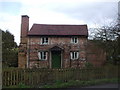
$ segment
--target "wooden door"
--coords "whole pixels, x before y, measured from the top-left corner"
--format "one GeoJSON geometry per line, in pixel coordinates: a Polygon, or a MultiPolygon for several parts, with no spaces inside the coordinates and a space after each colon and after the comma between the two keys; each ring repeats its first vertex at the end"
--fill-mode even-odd
{"type": "Polygon", "coordinates": [[[61,51],[52,51],[52,68],[61,68],[61,51]]]}

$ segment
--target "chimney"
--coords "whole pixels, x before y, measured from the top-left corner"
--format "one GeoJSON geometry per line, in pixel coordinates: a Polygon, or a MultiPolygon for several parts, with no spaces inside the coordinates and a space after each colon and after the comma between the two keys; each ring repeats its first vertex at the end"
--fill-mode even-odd
{"type": "Polygon", "coordinates": [[[21,22],[21,43],[26,43],[27,34],[29,29],[29,17],[26,15],[22,15],[21,22]]]}
{"type": "Polygon", "coordinates": [[[29,28],[29,17],[26,15],[22,15],[21,22],[21,30],[20,43],[18,55],[18,67],[21,68],[26,68],[28,62],[27,61],[27,43],[28,39],[27,35],[29,28]]]}

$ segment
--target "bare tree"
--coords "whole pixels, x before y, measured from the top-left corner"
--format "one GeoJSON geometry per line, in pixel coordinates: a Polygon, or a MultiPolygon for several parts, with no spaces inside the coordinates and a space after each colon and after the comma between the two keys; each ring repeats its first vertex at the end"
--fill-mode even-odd
{"type": "Polygon", "coordinates": [[[120,62],[120,46],[119,48],[120,44],[120,28],[118,24],[115,25],[113,26],[114,25],[110,26],[104,26],[100,28],[95,28],[95,32],[96,30],[93,41],[95,42],[106,51],[107,57],[107,59],[108,61],[113,63],[116,64],[120,62]]]}

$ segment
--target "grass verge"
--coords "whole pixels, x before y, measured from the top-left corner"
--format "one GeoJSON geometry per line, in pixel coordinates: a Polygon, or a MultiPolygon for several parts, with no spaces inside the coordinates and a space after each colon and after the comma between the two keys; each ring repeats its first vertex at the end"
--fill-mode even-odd
{"type": "MultiPolygon", "coordinates": [[[[110,83],[118,83],[119,82],[120,84],[120,77],[119,79],[117,78],[114,78],[110,79],[100,79],[96,80],[84,81],[78,81],[80,80],[73,81],[73,80],[66,82],[56,81],[58,82],[51,84],[53,85],[45,85],[38,87],[41,88],[64,88],[77,87],[75,88],[79,87],[77,88],[88,86],[96,85],[110,83]]],[[[22,83],[20,83],[17,85],[16,85],[5,87],[2,88],[32,88],[32,86],[28,86],[22,83]]]]}
{"type": "MultiPolygon", "coordinates": [[[[112,78],[114,79],[102,79],[87,81],[78,81],[80,80],[66,82],[57,82],[52,85],[45,85],[39,88],[65,88],[76,87],[80,87],[89,86],[101,84],[112,83],[118,83],[118,79],[116,78],[112,78]]],[[[119,80],[119,82],[120,82],[120,81],[119,80]]]]}
{"type": "Polygon", "coordinates": [[[30,86],[28,86],[22,83],[17,84],[19,85],[14,85],[6,87],[2,87],[5,88],[33,88],[30,86]]]}

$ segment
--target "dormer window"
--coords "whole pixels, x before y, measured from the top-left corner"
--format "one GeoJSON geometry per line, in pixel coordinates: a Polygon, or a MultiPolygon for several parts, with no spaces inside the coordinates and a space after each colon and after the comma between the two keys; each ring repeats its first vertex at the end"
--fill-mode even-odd
{"type": "Polygon", "coordinates": [[[78,38],[76,37],[72,37],[71,39],[71,43],[75,43],[74,44],[78,43],[78,38]]]}
{"type": "Polygon", "coordinates": [[[43,37],[41,41],[42,43],[40,44],[48,44],[48,37],[43,37]]]}

